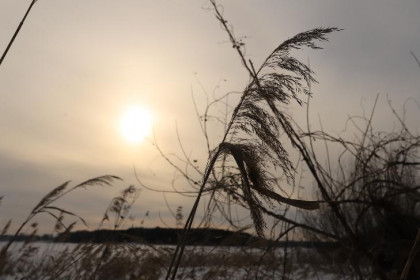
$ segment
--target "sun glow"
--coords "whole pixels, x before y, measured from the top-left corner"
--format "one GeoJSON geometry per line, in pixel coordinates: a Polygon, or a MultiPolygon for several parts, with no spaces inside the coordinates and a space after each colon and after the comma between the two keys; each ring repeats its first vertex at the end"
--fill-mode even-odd
{"type": "Polygon", "coordinates": [[[120,122],[120,129],[122,134],[127,141],[134,143],[138,143],[145,139],[146,137],[150,135],[152,129],[152,125],[153,121],[151,113],[146,109],[142,107],[138,106],[134,106],[127,109],[123,115],[120,122]]]}

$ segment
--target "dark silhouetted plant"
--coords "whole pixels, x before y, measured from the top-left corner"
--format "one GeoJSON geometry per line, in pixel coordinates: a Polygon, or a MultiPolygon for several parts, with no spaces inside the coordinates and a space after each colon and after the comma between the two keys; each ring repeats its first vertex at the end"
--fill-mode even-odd
{"type": "Polygon", "coordinates": [[[70,181],[68,181],[57,187],[52,190],[52,191],[42,198],[40,202],[35,206],[22,224],[18,228],[13,236],[0,251],[0,259],[6,255],[7,251],[11,245],[16,239],[21,232],[24,227],[36,216],[41,213],[45,213],[53,217],[58,224],[59,225],[55,227],[64,227],[66,230],[68,227],[62,223],[62,219],[63,215],[75,217],[79,220],[86,225],[85,219],[74,213],[54,205],[52,204],[62,197],[73,191],[77,189],[84,188],[96,185],[103,186],[107,186],[111,184],[113,180],[121,180],[120,178],[115,176],[110,175],[106,175],[87,180],[71,188],[68,188],[70,181]]]}
{"type": "Polygon", "coordinates": [[[183,237],[177,247],[171,264],[168,270],[166,279],[175,279],[177,271],[189,232],[201,197],[216,164],[219,159],[225,160],[227,156],[232,156],[240,172],[242,182],[241,187],[244,201],[249,207],[256,231],[262,237],[265,224],[262,211],[260,197],[269,202],[285,203],[297,207],[311,210],[320,208],[318,202],[307,201],[292,199],[282,196],[275,192],[275,180],[270,174],[270,168],[280,169],[290,181],[293,177],[293,166],[290,161],[288,154],[279,138],[281,131],[285,132],[291,142],[311,164],[311,159],[298,135],[294,129],[288,116],[277,107],[282,104],[288,104],[293,100],[302,105],[301,94],[310,94],[304,85],[315,81],[312,71],[305,65],[289,54],[291,50],[306,47],[318,49],[315,41],[327,41],[326,35],[340,29],[334,28],[319,28],[301,33],[282,43],[269,55],[260,68],[256,71],[251,60],[247,61],[243,52],[244,44],[236,39],[220,11],[219,6],[212,0],[211,4],[215,12],[216,17],[228,35],[233,47],[238,53],[243,65],[249,73],[251,82],[245,89],[237,106],[235,107],[221,143],[212,151],[202,178],[196,200],[185,224],[183,237]]]}
{"type": "Polygon", "coordinates": [[[33,6],[38,0],[32,0],[23,18],[17,28],[11,39],[3,53],[0,59],[0,67],[7,54],[13,43],[21,29],[27,17],[33,6]]]}

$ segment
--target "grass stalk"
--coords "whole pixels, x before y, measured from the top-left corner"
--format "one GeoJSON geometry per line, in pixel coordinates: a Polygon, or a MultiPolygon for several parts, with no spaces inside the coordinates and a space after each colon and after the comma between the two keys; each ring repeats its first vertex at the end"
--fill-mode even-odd
{"type": "Polygon", "coordinates": [[[21,29],[27,17],[31,10],[34,5],[38,0],[32,0],[32,1],[27,10],[24,16],[16,30],[8,44],[0,59],[0,67],[7,54],[13,43],[21,29]]]}
{"type": "Polygon", "coordinates": [[[414,243],[412,248],[411,249],[409,256],[405,264],[403,271],[401,275],[400,280],[405,280],[407,279],[409,275],[410,269],[417,254],[420,249],[420,229],[419,229],[414,243]]]}

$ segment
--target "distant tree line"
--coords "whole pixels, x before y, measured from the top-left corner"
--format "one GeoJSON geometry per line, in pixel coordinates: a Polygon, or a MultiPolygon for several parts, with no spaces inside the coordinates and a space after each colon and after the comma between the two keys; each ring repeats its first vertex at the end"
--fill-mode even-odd
{"type": "MultiPolygon", "coordinates": [[[[107,230],[85,231],[76,231],[59,235],[56,240],[64,242],[76,242],[74,243],[85,242],[101,243],[110,242],[131,242],[152,244],[173,245],[177,244],[177,243],[183,230],[174,228],[163,228],[158,227],[154,228],[132,228],[124,230],[107,230]]],[[[190,238],[188,241],[188,245],[207,245],[214,246],[218,245],[235,246],[240,246],[259,241],[261,239],[247,233],[241,232],[234,232],[225,230],[213,229],[192,229],[190,238]]]]}

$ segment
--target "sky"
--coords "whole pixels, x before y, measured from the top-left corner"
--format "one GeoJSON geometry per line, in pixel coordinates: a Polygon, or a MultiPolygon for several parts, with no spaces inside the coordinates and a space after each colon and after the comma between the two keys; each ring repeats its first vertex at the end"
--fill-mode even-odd
{"type": "MultiPolygon", "coordinates": [[[[160,148],[167,154],[181,154],[178,142],[178,134],[187,152],[203,166],[206,159],[205,139],[200,131],[192,97],[196,100],[199,112],[205,109],[206,94],[220,96],[227,92],[242,92],[249,78],[206,0],[119,0],[38,0],[32,10],[0,69],[0,195],[4,196],[0,209],[0,228],[10,218],[15,228],[47,192],[69,179],[73,185],[97,176],[111,174],[125,179],[108,188],[95,187],[73,193],[56,204],[84,216],[94,229],[112,197],[131,184],[138,185],[134,170],[145,184],[161,190],[171,189],[175,171],[162,158],[149,140],[134,144],[125,139],[120,131],[120,119],[130,106],[137,105],[148,109],[153,117],[153,131],[160,148]]],[[[313,85],[310,116],[315,121],[310,125],[317,128],[320,118],[325,131],[340,134],[348,116],[365,114],[373,105],[376,95],[380,96],[374,122],[379,130],[391,130],[396,123],[387,104],[388,97],[397,111],[402,112],[404,104],[408,122],[416,132],[419,109],[413,100],[420,101],[420,69],[411,52],[420,57],[420,2],[416,0],[295,1],[265,0],[219,0],[224,15],[236,34],[246,45],[246,57],[258,65],[283,41],[301,32],[318,27],[338,27],[344,30],[329,35],[329,42],[321,43],[323,50],[304,50],[296,53],[304,62],[309,61],[319,83],[313,85]]],[[[170,215],[163,195],[143,188],[133,208],[133,226],[138,226],[148,210],[150,214],[143,226],[175,226],[175,221],[170,215]]],[[[27,0],[0,0],[0,51],[4,50],[31,1],[27,0]]],[[[172,210],[179,206],[190,209],[193,200],[177,195],[166,195],[167,201],[172,210]]],[[[287,108],[298,121],[304,120],[306,110],[293,103],[287,108]]],[[[211,143],[215,145],[223,134],[223,127],[213,126],[211,143]]],[[[52,232],[47,217],[40,217],[42,232],[52,232]]]]}

